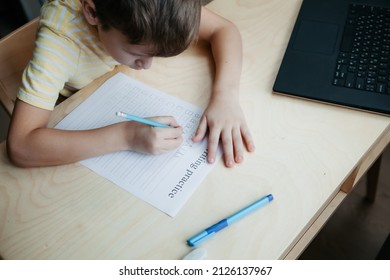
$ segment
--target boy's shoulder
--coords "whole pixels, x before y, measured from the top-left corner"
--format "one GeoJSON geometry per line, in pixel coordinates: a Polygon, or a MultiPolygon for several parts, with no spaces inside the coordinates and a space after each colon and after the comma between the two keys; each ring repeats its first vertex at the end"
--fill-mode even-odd
{"type": "Polygon", "coordinates": [[[84,18],[81,11],[81,4],[79,0],[47,0],[43,5],[41,9],[40,22],[40,28],[44,29],[47,28],[59,35],[69,37],[73,39],[72,37],[79,32],[84,30],[85,31],[87,23],[84,18]]]}

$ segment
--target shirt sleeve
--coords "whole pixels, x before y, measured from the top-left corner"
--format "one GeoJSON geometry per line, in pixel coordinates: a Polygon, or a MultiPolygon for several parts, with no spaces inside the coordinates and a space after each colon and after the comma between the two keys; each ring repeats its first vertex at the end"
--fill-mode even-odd
{"type": "Polygon", "coordinates": [[[32,58],[23,73],[22,78],[22,83],[17,96],[20,100],[37,107],[48,110],[53,110],[59,95],[60,91],[64,89],[65,84],[77,71],[80,50],[73,41],[67,37],[56,33],[48,27],[43,26],[38,31],[36,43],[32,58]]]}

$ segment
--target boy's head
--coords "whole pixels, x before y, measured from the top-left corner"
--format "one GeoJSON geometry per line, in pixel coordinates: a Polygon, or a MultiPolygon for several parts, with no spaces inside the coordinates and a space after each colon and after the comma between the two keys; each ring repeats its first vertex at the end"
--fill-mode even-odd
{"type": "Polygon", "coordinates": [[[176,55],[184,51],[197,38],[201,14],[201,0],[83,0],[83,11],[90,23],[97,25],[99,32],[99,36],[114,32],[121,33],[128,44],[135,45],[148,46],[148,53],[152,56],[158,56],[167,57],[176,55]],[[91,22],[87,17],[94,17],[91,22]]]}

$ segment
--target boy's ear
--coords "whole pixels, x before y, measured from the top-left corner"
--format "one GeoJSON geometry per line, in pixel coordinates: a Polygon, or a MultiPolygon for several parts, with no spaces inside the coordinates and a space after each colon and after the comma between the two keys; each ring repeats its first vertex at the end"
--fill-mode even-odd
{"type": "Polygon", "coordinates": [[[85,17],[89,24],[90,23],[92,25],[98,25],[99,22],[96,13],[95,6],[92,0],[83,0],[82,2],[81,0],[82,6],[82,10],[85,17]]]}

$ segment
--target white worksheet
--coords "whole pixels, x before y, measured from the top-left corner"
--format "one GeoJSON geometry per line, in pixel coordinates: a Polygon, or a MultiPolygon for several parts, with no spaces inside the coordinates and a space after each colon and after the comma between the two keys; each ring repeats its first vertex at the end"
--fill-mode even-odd
{"type": "MultiPolygon", "coordinates": [[[[104,126],[119,122],[127,121],[115,115],[117,111],[121,111],[142,117],[161,116],[173,116],[184,129],[184,141],[179,149],[160,155],[149,155],[128,151],[113,153],[85,160],[81,163],[95,172],[172,217],[174,217],[211,170],[214,164],[207,163],[207,140],[195,144],[191,139],[195,133],[198,124],[203,111],[198,107],[137,81],[122,73],[118,73],[108,80],[58,124],[55,128],[69,130],[85,130],[104,126]]],[[[216,160],[220,160],[222,152],[220,148],[216,160]]]]}

